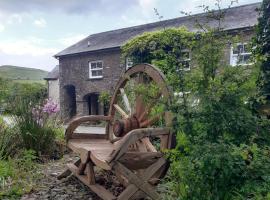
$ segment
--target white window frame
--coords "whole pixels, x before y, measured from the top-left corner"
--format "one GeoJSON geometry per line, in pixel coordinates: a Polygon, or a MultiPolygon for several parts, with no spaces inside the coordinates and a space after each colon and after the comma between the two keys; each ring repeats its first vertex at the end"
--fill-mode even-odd
{"type": "Polygon", "coordinates": [[[189,66],[188,68],[184,68],[180,70],[189,71],[191,70],[191,65],[190,67],[191,61],[191,51],[188,49],[184,49],[180,51],[183,53],[189,53],[189,57],[184,59],[181,58],[181,62],[188,62],[189,66]]]}
{"type": "Polygon", "coordinates": [[[125,65],[126,69],[127,70],[133,66],[133,63],[129,57],[126,57],[125,61],[125,65]]]}
{"type": "MultiPolygon", "coordinates": [[[[230,58],[230,65],[234,67],[237,66],[246,66],[254,64],[252,62],[244,63],[239,63],[239,56],[251,55],[253,53],[249,52],[241,53],[241,52],[237,54],[235,54],[233,53],[234,47],[234,45],[231,45],[230,58]]],[[[248,42],[244,42],[240,43],[236,43],[236,47],[240,45],[248,45],[248,42]]]]}
{"type": "Polygon", "coordinates": [[[101,60],[98,60],[94,61],[90,61],[89,64],[89,78],[92,79],[98,79],[103,78],[103,67],[104,69],[103,65],[103,61],[101,60]],[[97,66],[97,63],[101,63],[102,64],[102,68],[97,68],[93,69],[91,68],[92,64],[92,63],[96,63],[97,66]],[[102,75],[97,76],[93,76],[92,73],[94,71],[102,71],[102,75]]]}

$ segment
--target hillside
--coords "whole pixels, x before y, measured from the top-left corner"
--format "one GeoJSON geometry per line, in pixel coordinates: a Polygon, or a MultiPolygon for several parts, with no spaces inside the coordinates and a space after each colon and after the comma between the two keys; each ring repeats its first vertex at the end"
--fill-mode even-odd
{"type": "Polygon", "coordinates": [[[47,76],[48,72],[43,70],[30,68],[14,66],[6,65],[2,65],[4,66],[0,66],[0,77],[7,78],[5,79],[20,80],[32,80],[34,81],[43,80],[43,78],[47,76]]]}

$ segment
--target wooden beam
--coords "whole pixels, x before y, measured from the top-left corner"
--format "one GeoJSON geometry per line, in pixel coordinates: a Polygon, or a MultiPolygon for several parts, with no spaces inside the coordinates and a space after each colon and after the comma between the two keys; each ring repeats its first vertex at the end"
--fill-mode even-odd
{"type": "Polygon", "coordinates": [[[86,185],[95,193],[101,198],[105,200],[113,200],[117,199],[112,193],[107,190],[102,186],[98,184],[91,185],[89,184],[88,179],[86,175],[76,175],[77,167],[73,164],[68,164],[69,169],[70,169],[75,176],[86,185]]]}
{"type": "Polygon", "coordinates": [[[130,104],[126,94],[124,90],[124,88],[120,88],[119,90],[120,90],[124,103],[127,110],[129,111],[129,115],[131,115],[132,112],[130,104]]]}
{"type": "MultiPolygon", "coordinates": [[[[144,192],[150,197],[155,200],[161,199],[159,195],[148,182],[143,181],[143,180],[119,162],[115,162],[115,163],[114,167],[116,171],[123,174],[129,181],[129,182],[133,184],[138,188],[144,192]]],[[[126,188],[129,190],[131,189],[126,188]]],[[[134,194],[136,192],[135,190],[134,194]]]]}
{"type": "Polygon", "coordinates": [[[116,112],[117,110],[119,114],[125,119],[129,118],[129,115],[127,114],[126,113],[119,105],[115,104],[113,105],[116,110],[116,112]]]}

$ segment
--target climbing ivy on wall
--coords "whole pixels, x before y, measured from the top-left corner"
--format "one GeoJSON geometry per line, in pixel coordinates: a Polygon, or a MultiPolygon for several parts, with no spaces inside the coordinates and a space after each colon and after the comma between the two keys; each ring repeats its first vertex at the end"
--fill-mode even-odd
{"type": "Polygon", "coordinates": [[[261,7],[260,12],[261,15],[258,21],[259,21],[257,28],[257,34],[255,40],[255,47],[256,45],[255,51],[256,59],[260,66],[260,74],[259,78],[257,82],[257,85],[259,89],[257,102],[261,105],[270,103],[270,0],[264,0],[261,7]]]}

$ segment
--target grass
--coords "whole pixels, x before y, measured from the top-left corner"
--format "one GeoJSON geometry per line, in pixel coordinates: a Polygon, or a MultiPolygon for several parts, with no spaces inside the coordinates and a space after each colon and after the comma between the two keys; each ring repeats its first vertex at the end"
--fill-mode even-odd
{"type": "Polygon", "coordinates": [[[30,68],[20,67],[16,66],[4,65],[2,66],[0,66],[0,77],[7,79],[22,81],[43,81],[43,78],[47,76],[48,72],[43,70],[30,68]]]}

